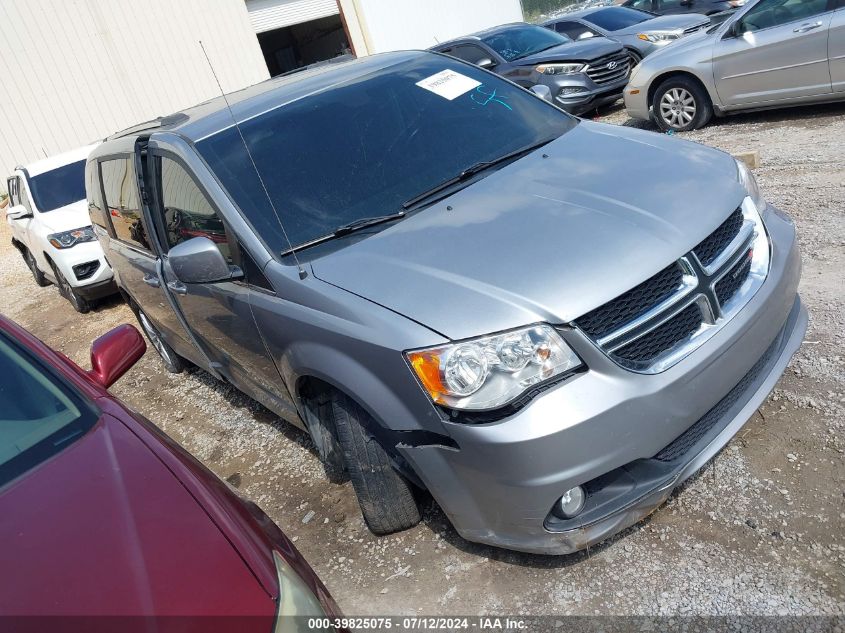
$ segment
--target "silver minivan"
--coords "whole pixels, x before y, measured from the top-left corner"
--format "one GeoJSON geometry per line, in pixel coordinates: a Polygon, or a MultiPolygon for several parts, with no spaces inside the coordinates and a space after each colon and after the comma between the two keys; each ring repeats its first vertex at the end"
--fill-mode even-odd
{"type": "Polygon", "coordinates": [[[97,148],[87,161],[90,214],[120,288],[170,372],[193,364],[235,386],[310,435],[330,478],[351,478],[366,524],[381,535],[419,522],[418,495],[427,489],[465,539],[518,550],[562,554],[584,548],[640,520],[722,448],[764,401],[802,340],[808,319],[797,293],[801,262],[792,221],[764,200],[751,172],[724,152],[650,132],[580,120],[496,74],[447,56],[426,52],[395,52],[281,77],[116,135],[97,148]]]}
{"type": "Polygon", "coordinates": [[[683,131],[702,127],[715,115],[720,116],[739,111],[801,105],[845,100],[845,0],[758,0],[749,2],[728,19],[708,29],[685,38],[649,56],[634,69],[624,95],[627,113],[635,119],[653,119],[664,130],[683,131]]]}

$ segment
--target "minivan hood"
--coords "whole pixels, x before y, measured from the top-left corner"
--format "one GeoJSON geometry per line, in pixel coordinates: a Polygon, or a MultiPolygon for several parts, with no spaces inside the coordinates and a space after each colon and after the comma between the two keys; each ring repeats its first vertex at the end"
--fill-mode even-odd
{"type": "Polygon", "coordinates": [[[87,202],[86,200],[80,200],[63,207],[41,214],[41,224],[50,231],[56,233],[81,228],[91,225],[87,202]]]}
{"type": "Polygon", "coordinates": [[[313,261],[314,276],[412,318],[448,338],[461,339],[541,321],[567,323],[637,285],[694,247],[738,207],[746,193],[738,181],[735,161],[727,154],[701,145],[642,130],[582,121],[570,131],[539,150],[495,172],[450,197],[352,245],[313,261]]]}
{"type": "Polygon", "coordinates": [[[584,40],[562,44],[538,53],[511,62],[520,66],[554,62],[581,61],[590,61],[618,51],[622,48],[619,43],[604,37],[595,37],[584,40]]]}
{"type": "Polygon", "coordinates": [[[629,35],[657,31],[666,31],[678,29],[684,29],[698,25],[708,25],[709,21],[708,17],[702,14],[682,14],[678,15],[671,15],[659,16],[641,23],[633,25],[629,27],[612,32],[612,36],[629,35]]]}

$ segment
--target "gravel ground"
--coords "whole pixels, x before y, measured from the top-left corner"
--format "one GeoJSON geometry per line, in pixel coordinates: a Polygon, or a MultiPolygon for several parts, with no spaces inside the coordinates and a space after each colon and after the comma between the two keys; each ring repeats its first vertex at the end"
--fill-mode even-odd
{"type": "MultiPolygon", "coordinates": [[[[730,151],[760,150],[759,180],[769,199],[796,218],[805,266],[801,292],[811,316],[808,337],[773,394],[732,443],[649,519],[593,550],[568,557],[540,557],[509,552],[463,542],[433,502],[425,502],[423,523],[404,533],[380,538],[369,534],[360,516],[351,486],[328,484],[307,437],[229,387],[196,370],[180,375],[167,375],[152,350],[112,391],[169,433],[210,468],[264,508],[295,541],[348,614],[470,614],[491,613],[614,615],[703,614],[768,615],[845,614],[845,478],[843,474],[845,383],[845,292],[845,108],[841,105],[736,116],[682,137],[730,151]]],[[[77,315],[52,287],[37,289],[18,254],[10,247],[6,225],[0,231],[0,310],[85,367],[91,340],[115,325],[134,321],[127,306],[114,300],[88,315],[77,315]]],[[[598,119],[615,124],[631,124],[620,107],[604,112],[598,119]]]]}

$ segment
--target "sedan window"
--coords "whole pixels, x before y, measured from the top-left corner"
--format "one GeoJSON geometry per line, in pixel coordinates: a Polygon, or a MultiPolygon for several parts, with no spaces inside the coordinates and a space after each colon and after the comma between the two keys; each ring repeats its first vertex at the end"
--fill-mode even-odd
{"type": "Polygon", "coordinates": [[[755,31],[777,26],[823,13],[827,10],[827,0],[763,0],[748,11],[741,19],[741,31],[755,31]]]}
{"type": "Polygon", "coordinates": [[[609,32],[620,30],[646,21],[655,17],[654,15],[635,9],[624,7],[609,7],[591,13],[581,18],[609,32]]]}
{"type": "Polygon", "coordinates": [[[96,415],[82,402],[53,376],[42,368],[7,338],[0,336],[0,375],[4,376],[0,384],[0,485],[18,476],[62,449],[83,434],[96,421],[96,415]]]}

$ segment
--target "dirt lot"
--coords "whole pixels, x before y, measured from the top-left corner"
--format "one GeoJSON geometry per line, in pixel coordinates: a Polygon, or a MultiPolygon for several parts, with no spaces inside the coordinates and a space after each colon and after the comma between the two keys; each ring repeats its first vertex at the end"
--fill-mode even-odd
{"type": "MultiPolygon", "coordinates": [[[[796,218],[805,266],[801,289],[811,317],[807,339],[772,396],[727,448],[648,520],[589,552],[562,558],[529,556],[463,542],[433,502],[427,501],[422,524],[404,533],[378,539],[366,531],[350,485],[328,484],[306,436],[275,419],[273,415],[201,371],[168,375],[152,350],[112,391],[169,433],[213,470],[262,506],[302,550],[348,614],[471,614],[497,612],[535,614],[845,614],[845,428],[845,143],[845,109],[842,105],[738,116],[683,137],[731,151],[759,149],[763,163],[756,173],[769,199],[796,218]]],[[[0,310],[85,367],[90,342],[113,326],[134,320],[127,306],[114,301],[85,316],[77,315],[53,287],[37,288],[18,254],[10,247],[5,223],[0,231],[0,310]]],[[[627,123],[624,110],[616,108],[600,118],[611,123],[627,123]]]]}

